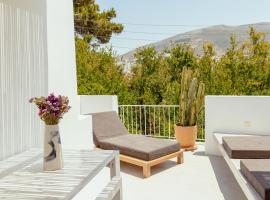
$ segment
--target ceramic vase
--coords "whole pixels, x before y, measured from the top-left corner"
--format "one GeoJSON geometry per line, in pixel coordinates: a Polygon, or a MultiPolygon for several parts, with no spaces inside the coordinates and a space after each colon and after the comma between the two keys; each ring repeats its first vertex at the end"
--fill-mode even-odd
{"type": "Polygon", "coordinates": [[[61,141],[60,137],[59,126],[57,125],[45,125],[44,142],[43,162],[43,170],[46,171],[53,171],[58,170],[63,168],[63,161],[62,154],[61,141]]]}

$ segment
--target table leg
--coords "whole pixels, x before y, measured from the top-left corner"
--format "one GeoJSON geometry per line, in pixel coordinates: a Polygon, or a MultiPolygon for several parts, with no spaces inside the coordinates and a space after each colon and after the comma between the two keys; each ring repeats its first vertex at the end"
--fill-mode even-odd
{"type": "Polygon", "coordinates": [[[119,154],[117,154],[111,162],[110,165],[110,172],[111,178],[116,177],[114,176],[119,177],[120,177],[120,165],[119,154]]]}
{"type": "MultiPolygon", "coordinates": [[[[111,179],[114,177],[120,177],[120,163],[119,154],[118,152],[112,161],[111,160],[110,167],[110,173],[111,179]]],[[[122,180],[120,183],[119,191],[115,198],[113,199],[116,200],[122,200],[122,180]]]]}
{"type": "Polygon", "coordinates": [[[122,200],[122,182],[121,178],[117,177],[114,177],[109,183],[103,190],[95,200],[122,200]]]}

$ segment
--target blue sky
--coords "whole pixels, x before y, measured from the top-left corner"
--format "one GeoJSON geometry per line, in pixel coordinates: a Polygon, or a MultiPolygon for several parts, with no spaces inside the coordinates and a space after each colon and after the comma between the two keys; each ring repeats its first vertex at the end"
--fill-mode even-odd
{"type": "Polygon", "coordinates": [[[122,54],[137,47],[163,39],[177,34],[196,29],[213,25],[225,24],[226,25],[236,25],[260,22],[270,22],[270,0],[96,0],[102,10],[114,7],[118,15],[114,21],[124,23],[124,32],[119,35],[112,36],[111,43],[116,54],[122,54]],[[174,25],[172,26],[155,26],[157,25],[174,25]],[[135,24],[145,24],[143,25],[133,25],[135,24]]]}

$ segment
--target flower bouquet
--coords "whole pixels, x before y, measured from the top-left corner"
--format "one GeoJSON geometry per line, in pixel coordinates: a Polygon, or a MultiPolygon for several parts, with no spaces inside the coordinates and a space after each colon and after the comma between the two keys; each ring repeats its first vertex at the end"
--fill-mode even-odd
{"type": "Polygon", "coordinates": [[[39,112],[38,113],[39,116],[45,123],[44,146],[43,167],[45,171],[51,171],[61,169],[63,166],[62,151],[61,146],[61,142],[59,130],[59,123],[60,119],[62,119],[64,114],[67,113],[70,109],[68,97],[62,96],[56,96],[52,93],[47,97],[36,97],[29,100],[30,103],[35,103],[38,108],[39,112]]]}

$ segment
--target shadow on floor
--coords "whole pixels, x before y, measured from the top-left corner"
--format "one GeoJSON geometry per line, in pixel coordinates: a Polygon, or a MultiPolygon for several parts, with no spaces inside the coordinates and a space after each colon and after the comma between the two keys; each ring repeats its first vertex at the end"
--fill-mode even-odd
{"type": "MultiPolygon", "coordinates": [[[[134,165],[123,162],[121,162],[121,172],[134,176],[138,177],[143,179],[143,172],[142,167],[141,167],[134,165]]],[[[151,168],[151,176],[152,176],[170,168],[177,166],[177,163],[175,161],[169,160],[165,162],[152,167],[151,168]]]]}
{"type": "Polygon", "coordinates": [[[210,161],[216,177],[219,187],[223,195],[225,200],[247,200],[247,199],[241,189],[233,175],[226,163],[223,157],[217,156],[209,156],[209,159],[210,161]]]}
{"type": "Polygon", "coordinates": [[[191,155],[198,156],[209,156],[205,154],[205,151],[196,151],[191,155]]]}

